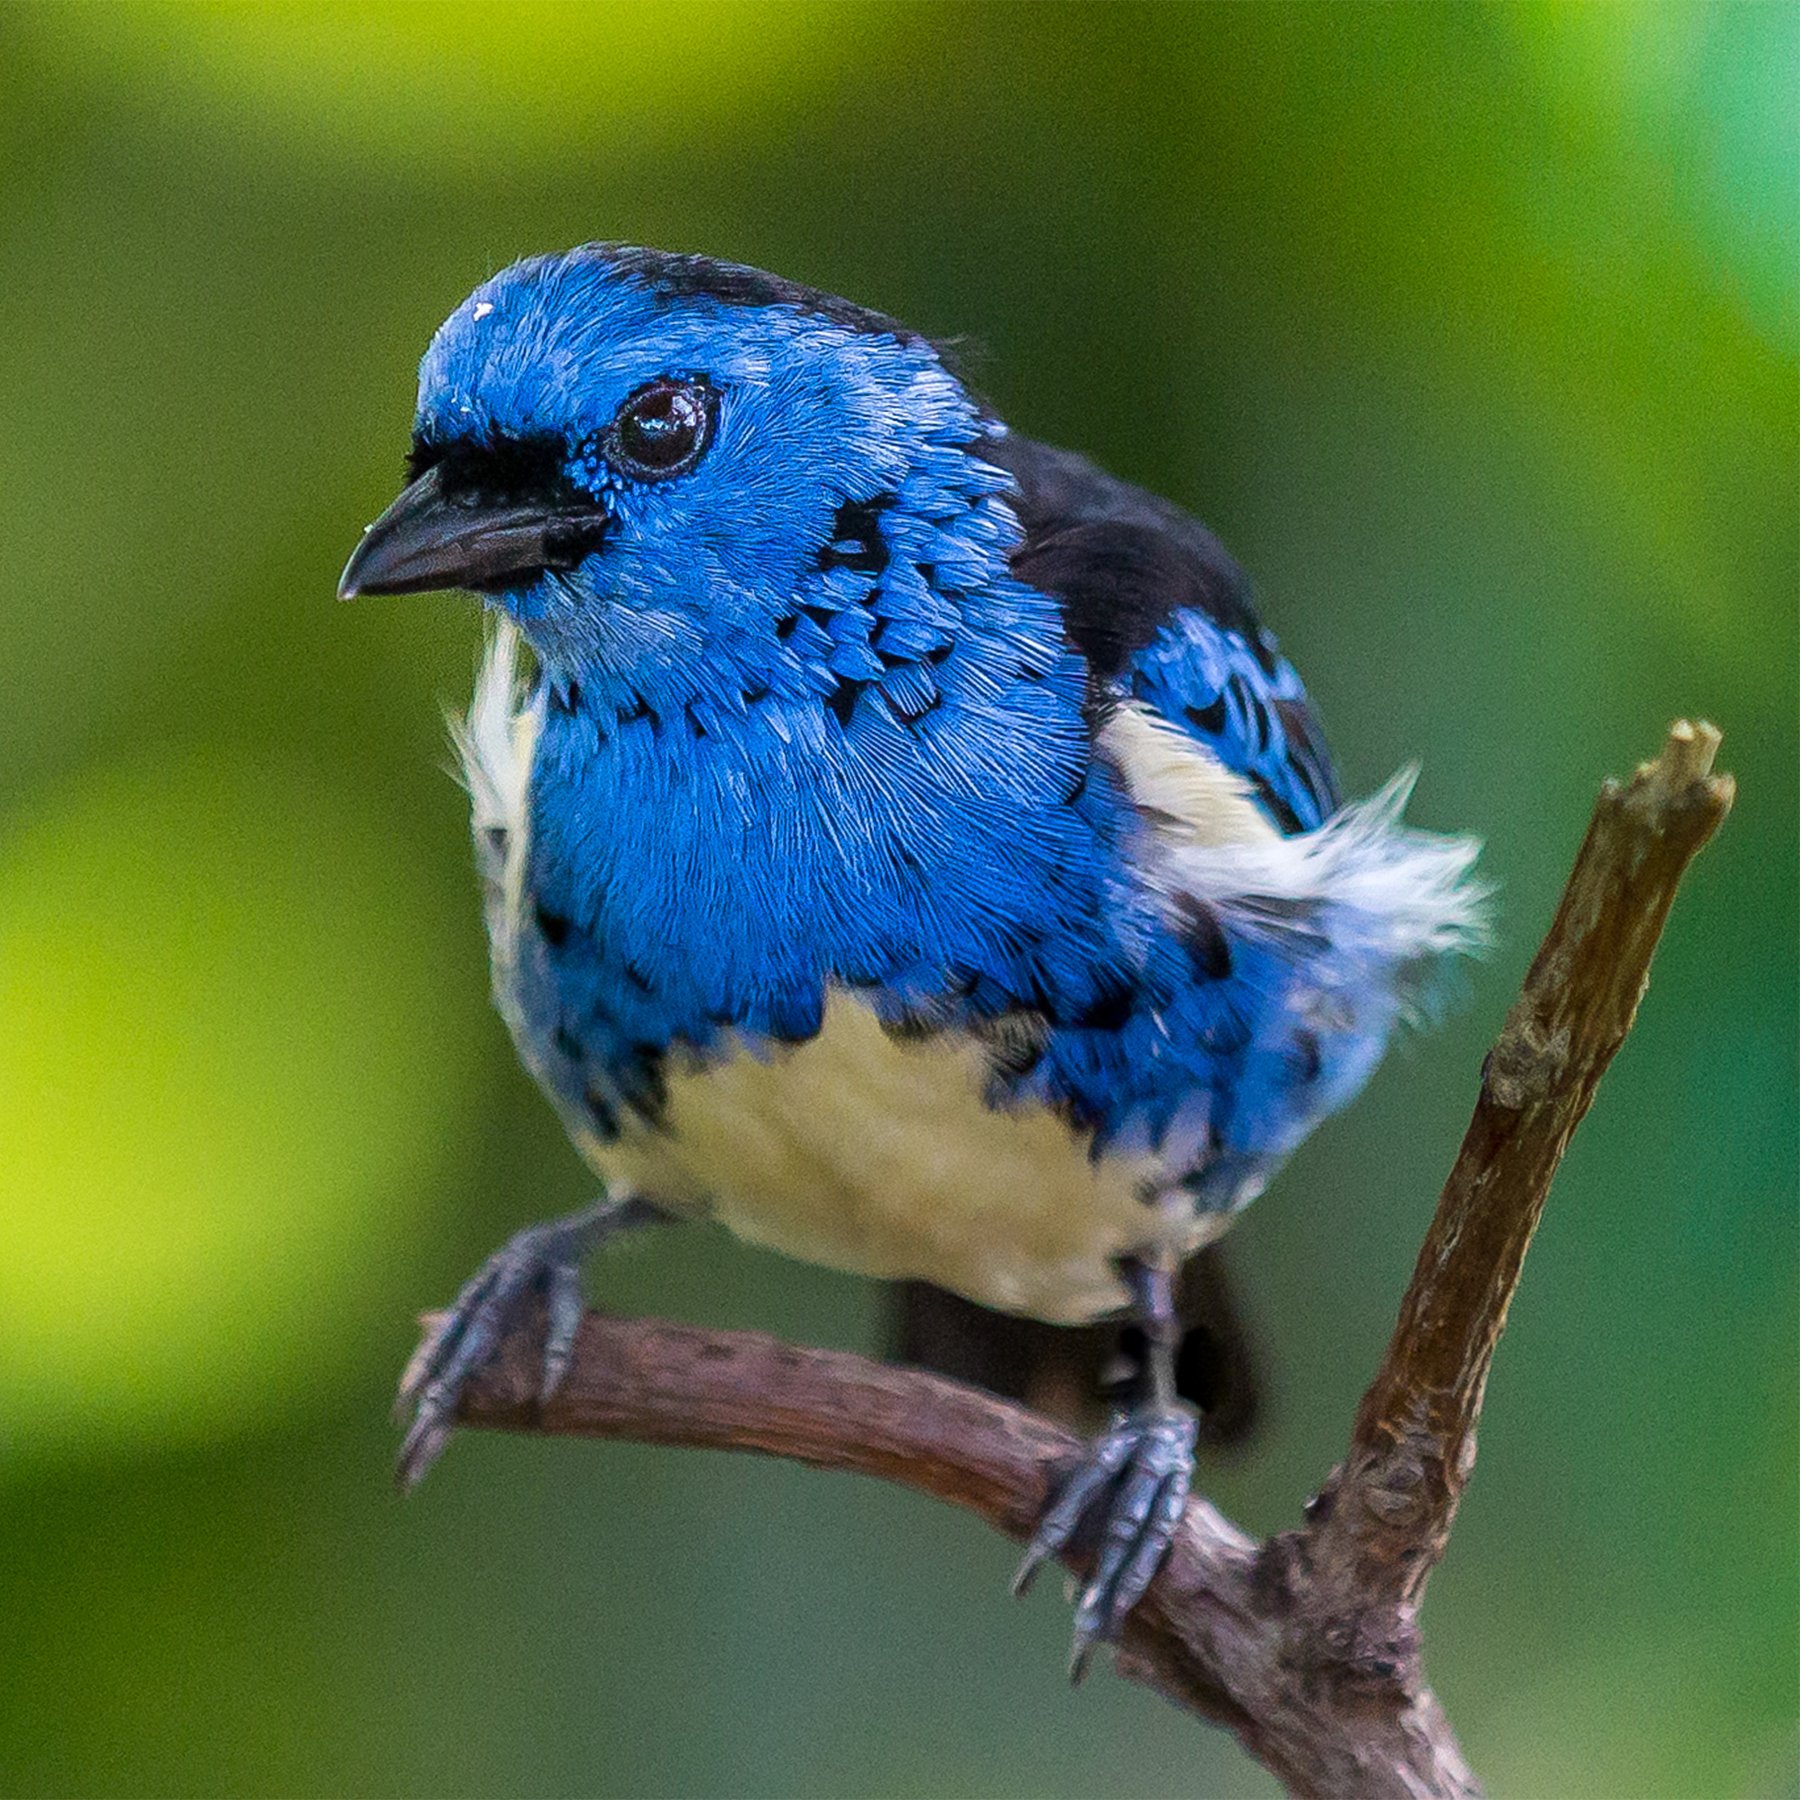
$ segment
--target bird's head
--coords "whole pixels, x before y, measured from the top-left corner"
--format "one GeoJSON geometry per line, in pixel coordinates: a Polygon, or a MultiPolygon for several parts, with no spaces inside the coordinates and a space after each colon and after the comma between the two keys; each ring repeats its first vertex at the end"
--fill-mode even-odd
{"type": "Polygon", "coordinates": [[[341,579],[344,596],[455,587],[476,590],[519,622],[552,677],[680,699],[787,662],[797,594],[838,568],[867,577],[884,563],[883,514],[956,512],[960,474],[991,491],[993,473],[965,455],[984,428],[979,411],[930,343],[887,318],[744,267],[608,244],[519,262],[480,286],[441,326],[422,362],[407,488],[364,536],[341,579]]]}

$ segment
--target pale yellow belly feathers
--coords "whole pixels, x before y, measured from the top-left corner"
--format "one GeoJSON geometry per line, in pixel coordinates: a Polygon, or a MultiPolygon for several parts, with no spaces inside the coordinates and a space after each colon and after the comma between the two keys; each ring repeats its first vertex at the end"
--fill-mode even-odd
{"type": "Polygon", "coordinates": [[[665,1131],[637,1130],[618,1142],[583,1146],[598,1172],[651,1198],[704,1209],[744,1238],[826,1266],[886,1278],[922,1278],[992,1306],[1056,1322],[1088,1321],[1127,1303],[1112,1259],[1155,1243],[1190,1250],[1224,1226],[1223,1216],[1196,1217],[1190,1204],[1159,1208],[1156,1164],[1146,1159],[1090,1160],[1084,1144],[1052,1114],[993,1112],[981,1100],[985,1069],[977,1047],[943,1038],[915,1042],[892,1038],[860,1002],[838,995],[817,1038],[763,1061],[746,1054],[702,1072],[670,1077],[665,1131]]]}

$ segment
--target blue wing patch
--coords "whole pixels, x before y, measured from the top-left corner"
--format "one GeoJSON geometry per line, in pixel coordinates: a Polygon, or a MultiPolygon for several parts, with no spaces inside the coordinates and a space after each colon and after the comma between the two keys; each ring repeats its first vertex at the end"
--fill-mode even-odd
{"type": "Polygon", "coordinates": [[[1273,639],[1264,631],[1254,644],[1200,612],[1184,609],[1133,659],[1123,678],[1131,695],[1214,751],[1228,767],[1246,777],[1271,820],[1286,834],[1317,829],[1340,804],[1331,763],[1304,688],[1293,666],[1275,653],[1273,639]]]}

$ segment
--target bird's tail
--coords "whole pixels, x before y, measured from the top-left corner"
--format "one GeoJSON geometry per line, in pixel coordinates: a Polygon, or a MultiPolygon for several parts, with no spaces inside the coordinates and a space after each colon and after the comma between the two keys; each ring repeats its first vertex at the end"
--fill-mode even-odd
{"type": "MultiPolygon", "coordinates": [[[[1025,1403],[1081,1430],[1093,1430],[1137,1373],[1143,1349],[1135,1327],[1114,1322],[1083,1326],[1058,1326],[1000,1313],[923,1282],[907,1282],[893,1290],[893,1358],[1025,1403]]],[[[1184,1333],[1177,1360],[1177,1390],[1202,1411],[1204,1439],[1219,1445],[1243,1443],[1253,1432],[1263,1410],[1264,1389],[1256,1346],[1218,1245],[1211,1245],[1189,1260],[1180,1274],[1176,1298],[1184,1333]]]]}

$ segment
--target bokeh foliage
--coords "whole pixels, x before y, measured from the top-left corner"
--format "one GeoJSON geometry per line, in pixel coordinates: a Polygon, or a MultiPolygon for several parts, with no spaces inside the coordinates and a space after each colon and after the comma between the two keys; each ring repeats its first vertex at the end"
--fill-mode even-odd
{"type": "MultiPolygon", "coordinates": [[[[0,1619],[0,1788],[9,1793],[1266,1794],[1230,1742],[1105,1678],[1074,1700],[1060,1688],[1061,1610],[1005,1604],[1006,1545],[906,1496],[737,1459],[491,1440],[461,1444],[411,1505],[386,1493],[384,1403],[417,1307],[439,1299],[514,1225],[584,1198],[582,1177],[489,1015],[460,798],[445,778],[440,708],[467,686],[476,621],[452,600],[334,605],[336,568],[396,483],[417,354],[462,292],[515,254],[603,235],[750,259],[973,341],[967,353],[1003,412],[1194,505],[1237,549],[1321,703],[1351,788],[1422,757],[1421,817],[1486,835],[1506,936],[1453,1025],[1385,1070],[1362,1106],[1323,1132],[1240,1229],[1237,1255],[1274,1362],[1275,1415],[1255,1452],[1202,1477],[1226,1508],[1260,1530],[1285,1525],[1339,1448],[1463,1121],[1478,1062],[1564,874],[1598,777],[1649,751],[1677,712],[1715,718],[1743,797],[1678,908],[1647,1007],[1560,1181],[1495,1373],[1478,1477],[1427,1613],[1433,1672],[1478,1766],[1501,1794],[1732,1795],[1792,1791],[1796,1706],[1796,932],[1800,14],[1787,4],[1618,6],[13,6],[0,15],[0,670],[0,1619]]],[[[601,1278],[609,1301],[866,1346],[878,1338],[877,1295],[696,1230],[627,1253],[601,1278]]]]}

